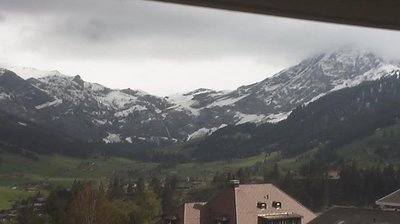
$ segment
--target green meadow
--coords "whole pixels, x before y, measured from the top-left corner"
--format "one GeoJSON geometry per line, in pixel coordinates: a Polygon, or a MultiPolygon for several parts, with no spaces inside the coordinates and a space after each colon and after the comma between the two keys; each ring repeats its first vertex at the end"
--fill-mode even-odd
{"type": "Polygon", "coordinates": [[[276,154],[272,154],[268,157],[263,154],[247,158],[226,161],[222,161],[206,163],[189,163],[179,164],[174,167],[166,168],[159,168],[161,164],[153,163],[147,163],[121,158],[109,158],[105,159],[101,158],[81,159],[74,158],[57,155],[51,156],[38,156],[39,160],[34,160],[11,154],[0,154],[2,161],[0,167],[0,210],[8,207],[16,200],[33,194],[26,191],[27,186],[35,185],[40,189],[46,184],[60,185],[68,188],[75,180],[90,180],[107,182],[109,178],[114,172],[131,170],[147,177],[154,175],[160,176],[175,175],[183,177],[194,177],[203,179],[210,182],[213,176],[218,172],[235,172],[242,167],[249,167],[268,160],[272,161],[276,159],[276,154]],[[16,188],[16,190],[11,189],[16,188]]]}

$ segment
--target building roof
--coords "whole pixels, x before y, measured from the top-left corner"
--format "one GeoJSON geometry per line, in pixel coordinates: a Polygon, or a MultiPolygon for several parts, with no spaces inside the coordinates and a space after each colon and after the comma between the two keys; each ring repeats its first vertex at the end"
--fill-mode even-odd
{"type": "Polygon", "coordinates": [[[201,223],[202,214],[204,217],[204,205],[207,203],[205,202],[196,202],[192,203],[186,203],[182,206],[184,206],[184,222],[182,223],[199,224],[201,223]]]}
{"type": "Polygon", "coordinates": [[[271,214],[259,215],[258,217],[262,219],[273,220],[277,220],[291,218],[302,218],[304,217],[294,213],[281,213],[279,214],[271,214]]]}
{"type": "Polygon", "coordinates": [[[206,206],[207,208],[208,215],[206,224],[211,223],[216,220],[228,219],[230,224],[231,223],[237,223],[236,220],[236,216],[237,212],[236,211],[235,192],[233,187],[232,187],[219,194],[208,202],[206,206]]]}
{"type": "Polygon", "coordinates": [[[400,206],[400,189],[396,191],[376,201],[377,206],[378,205],[391,206],[400,206]]]}
{"type": "Polygon", "coordinates": [[[400,224],[400,212],[386,211],[380,210],[366,209],[362,209],[350,207],[333,207],[310,222],[309,224],[370,224],[400,224]]]}
{"type": "Polygon", "coordinates": [[[314,219],[316,215],[291,197],[271,184],[251,184],[247,185],[242,185],[232,186],[216,196],[208,202],[186,203],[177,209],[174,215],[177,216],[181,224],[214,224],[216,220],[227,220],[232,224],[246,224],[257,223],[259,217],[269,219],[302,218],[305,224],[314,219]],[[282,208],[277,208],[273,207],[274,202],[279,202],[282,208]],[[265,202],[266,208],[262,208],[259,206],[265,202]]]}
{"type": "Polygon", "coordinates": [[[163,217],[160,223],[164,223],[163,220],[177,220],[179,224],[180,223],[185,224],[199,224],[204,223],[203,220],[207,216],[205,211],[206,207],[205,208],[206,202],[192,202],[190,203],[185,203],[176,209],[175,212],[167,216],[163,217]]]}
{"type": "Polygon", "coordinates": [[[297,216],[299,215],[303,217],[304,223],[307,223],[316,217],[316,215],[297,201],[288,195],[272,184],[253,184],[249,185],[239,185],[235,190],[237,215],[238,223],[257,223],[258,216],[266,215],[267,214],[281,216],[297,216]],[[257,208],[257,203],[261,203],[267,203],[267,208],[263,209],[257,208]],[[273,202],[280,202],[282,206],[280,209],[275,208],[272,206],[273,202]]]}
{"type": "Polygon", "coordinates": [[[329,0],[157,0],[155,1],[170,2],[184,4],[239,11],[263,14],[303,19],[357,25],[400,30],[400,13],[398,13],[399,5],[399,0],[349,0],[345,1],[329,0]]]}

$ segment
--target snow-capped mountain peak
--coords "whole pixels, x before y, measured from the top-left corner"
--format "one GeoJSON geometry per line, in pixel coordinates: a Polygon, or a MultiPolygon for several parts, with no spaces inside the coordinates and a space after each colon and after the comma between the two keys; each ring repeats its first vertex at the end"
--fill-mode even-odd
{"type": "Polygon", "coordinates": [[[330,92],[340,89],[357,85],[363,81],[374,80],[389,74],[391,70],[398,69],[398,66],[389,64],[379,57],[368,51],[349,49],[341,49],[334,51],[317,55],[304,60],[297,65],[284,70],[275,75],[249,87],[240,89],[235,93],[239,95],[248,94],[252,101],[246,104],[254,108],[261,108],[258,112],[267,111],[267,113],[277,113],[288,112],[299,105],[308,103],[330,92]]]}
{"type": "Polygon", "coordinates": [[[0,64],[0,67],[12,71],[17,74],[21,77],[25,79],[32,78],[37,78],[54,75],[62,75],[59,71],[55,70],[42,70],[30,67],[24,67],[14,66],[6,64],[0,64]]]}
{"type": "MultiPolygon", "coordinates": [[[[247,122],[278,122],[288,116],[297,106],[311,102],[329,93],[340,89],[357,85],[365,81],[378,79],[391,74],[395,70],[400,70],[398,64],[388,62],[368,51],[346,48],[319,54],[304,60],[297,64],[259,82],[230,91],[217,91],[203,88],[185,93],[164,97],[158,97],[139,90],[125,89],[121,90],[108,88],[99,84],[84,81],[80,76],[67,76],[58,72],[48,73],[37,78],[32,78],[27,80],[19,79],[14,82],[13,87],[0,85],[0,104],[4,102],[3,108],[11,108],[20,102],[27,102],[18,109],[11,110],[26,115],[30,114],[35,120],[58,127],[63,127],[69,134],[81,136],[85,139],[93,141],[124,142],[131,144],[144,141],[154,142],[159,145],[161,141],[173,141],[190,139],[208,134],[226,125],[235,125],[247,122]],[[14,86],[24,93],[17,97],[14,86]],[[14,98],[20,101],[11,102],[14,98]]],[[[7,71],[0,69],[0,76],[7,71]]]]}

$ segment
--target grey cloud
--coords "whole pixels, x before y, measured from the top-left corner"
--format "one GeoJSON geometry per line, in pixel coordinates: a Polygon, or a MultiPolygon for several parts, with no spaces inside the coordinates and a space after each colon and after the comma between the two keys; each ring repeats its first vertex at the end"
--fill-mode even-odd
{"type": "Polygon", "coordinates": [[[72,0],[68,1],[56,0],[4,0],[0,3],[0,7],[8,11],[10,16],[23,13],[33,20],[46,16],[52,18],[45,24],[38,22],[39,31],[24,41],[31,47],[51,57],[108,57],[125,59],[162,58],[181,60],[210,60],[227,57],[251,57],[261,61],[272,63],[292,63],[300,58],[324,49],[340,46],[344,44],[353,43],[374,49],[385,55],[392,57],[398,57],[396,50],[400,45],[397,41],[400,37],[399,32],[320,23],[241,13],[191,7],[137,0],[72,0]]]}

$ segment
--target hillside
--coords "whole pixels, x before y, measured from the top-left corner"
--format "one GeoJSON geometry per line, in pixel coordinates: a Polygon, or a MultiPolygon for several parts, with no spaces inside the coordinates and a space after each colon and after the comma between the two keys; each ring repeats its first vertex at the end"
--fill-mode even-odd
{"type": "Polygon", "coordinates": [[[337,91],[308,104],[295,109],[287,119],[276,124],[265,124],[261,125],[247,124],[236,126],[229,126],[217,131],[212,135],[199,142],[188,146],[192,149],[195,156],[201,160],[207,160],[219,158],[238,158],[252,155],[262,152],[281,151],[284,156],[291,157],[312,149],[316,147],[337,148],[373,133],[376,129],[397,124],[400,110],[400,83],[397,71],[396,74],[376,81],[365,82],[358,86],[337,91]]]}
{"type": "Polygon", "coordinates": [[[398,69],[397,65],[386,61],[371,52],[348,48],[344,48],[313,56],[262,81],[230,91],[219,91],[207,89],[199,89],[186,93],[163,97],[158,97],[142,91],[129,89],[112,89],[98,84],[85,81],[79,76],[67,76],[55,71],[41,71],[30,69],[9,68],[26,76],[30,73],[38,77],[25,80],[10,71],[2,69],[0,80],[0,108],[5,112],[27,120],[33,120],[38,124],[83,141],[111,144],[124,144],[133,150],[140,148],[159,148],[163,146],[206,136],[228,125],[239,125],[248,122],[258,124],[268,122],[274,123],[285,119],[298,106],[310,103],[327,94],[348,87],[355,86],[365,81],[378,79],[390,75],[392,71],[398,69]]]}
{"type": "MultiPolygon", "coordinates": [[[[342,89],[328,94],[294,110],[287,119],[277,123],[257,124],[250,123],[224,127],[205,138],[192,140],[184,145],[177,145],[158,150],[143,149],[133,156],[127,143],[92,145],[84,141],[69,137],[40,125],[35,121],[27,120],[2,112],[0,118],[0,130],[8,130],[1,133],[0,178],[0,208],[7,208],[18,198],[32,195],[24,189],[28,186],[35,186],[45,191],[55,185],[69,186],[76,179],[94,180],[107,182],[110,176],[121,174],[133,179],[142,176],[146,178],[176,176],[182,189],[190,189],[196,183],[225,183],[227,178],[238,178],[245,182],[274,180],[284,184],[290,176],[283,179],[284,175],[311,175],[307,173],[318,167],[318,173],[341,169],[345,161],[356,161],[359,166],[368,168],[373,165],[399,164],[400,156],[398,151],[400,130],[398,122],[400,115],[400,76],[397,70],[378,80],[364,82],[354,87],[342,89]],[[58,154],[62,153],[68,155],[78,153],[82,158],[66,157],[58,154]],[[280,172],[277,179],[271,179],[276,166],[280,172]],[[114,156],[124,156],[128,158],[140,158],[147,162],[131,160],[114,156]]],[[[309,192],[292,187],[305,185],[301,178],[296,178],[290,185],[282,185],[290,192],[313,208],[320,209],[324,206],[324,201],[317,195],[311,197],[309,192]]],[[[319,193],[324,192],[323,183],[329,180],[321,180],[314,183],[319,193]]],[[[328,184],[333,187],[342,182],[332,179],[328,184]]],[[[378,191],[368,199],[368,203],[383,192],[378,191]]],[[[337,191],[330,191],[332,201],[337,191]]],[[[392,188],[383,190],[389,192],[392,188]]]]}
{"type": "Polygon", "coordinates": [[[21,155],[27,157],[32,158],[36,157],[35,153],[48,155],[55,154],[60,154],[78,157],[87,157],[100,152],[103,148],[102,146],[80,140],[76,138],[70,137],[61,132],[57,132],[42,125],[38,124],[33,121],[20,118],[10,114],[0,111],[0,152],[7,152],[21,155]]]}
{"type": "MultiPolygon", "coordinates": [[[[213,176],[220,172],[230,172],[234,173],[242,167],[252,166],[265,160],[265,155],[260,155],[244,159],[232,160],[228,162],[224,161],[219,161],[208,163],[184,163],[171,167],[166,167],[162,164],[156,163],[148,163],[116,157],[95,157],[83,159],[57,155],[39,155],[34,159],[10,153],[2,153],[0,155],[0,210],[7,208],[17,199],[35,195],[26,191],[27,186],[36,186],[37,190],[45,192],[50,189],[57,186],[70,187],[73,182],[77,180],[88,180],[101,181],[106,184],[114,173],[120,173],[130,179],[135,179],[139,177],[146,177],[149,181],[153,176],[158,178],[175,175],[187,185],[190,185],[188,178],[211,182],[213,176]],[[199,171],[198,167],[206,167],[199,171]],[[11,189],[16,186],[15,190],[11,189]]],[[[275,157],[270,158],[272,161],[275,157]]]]}

